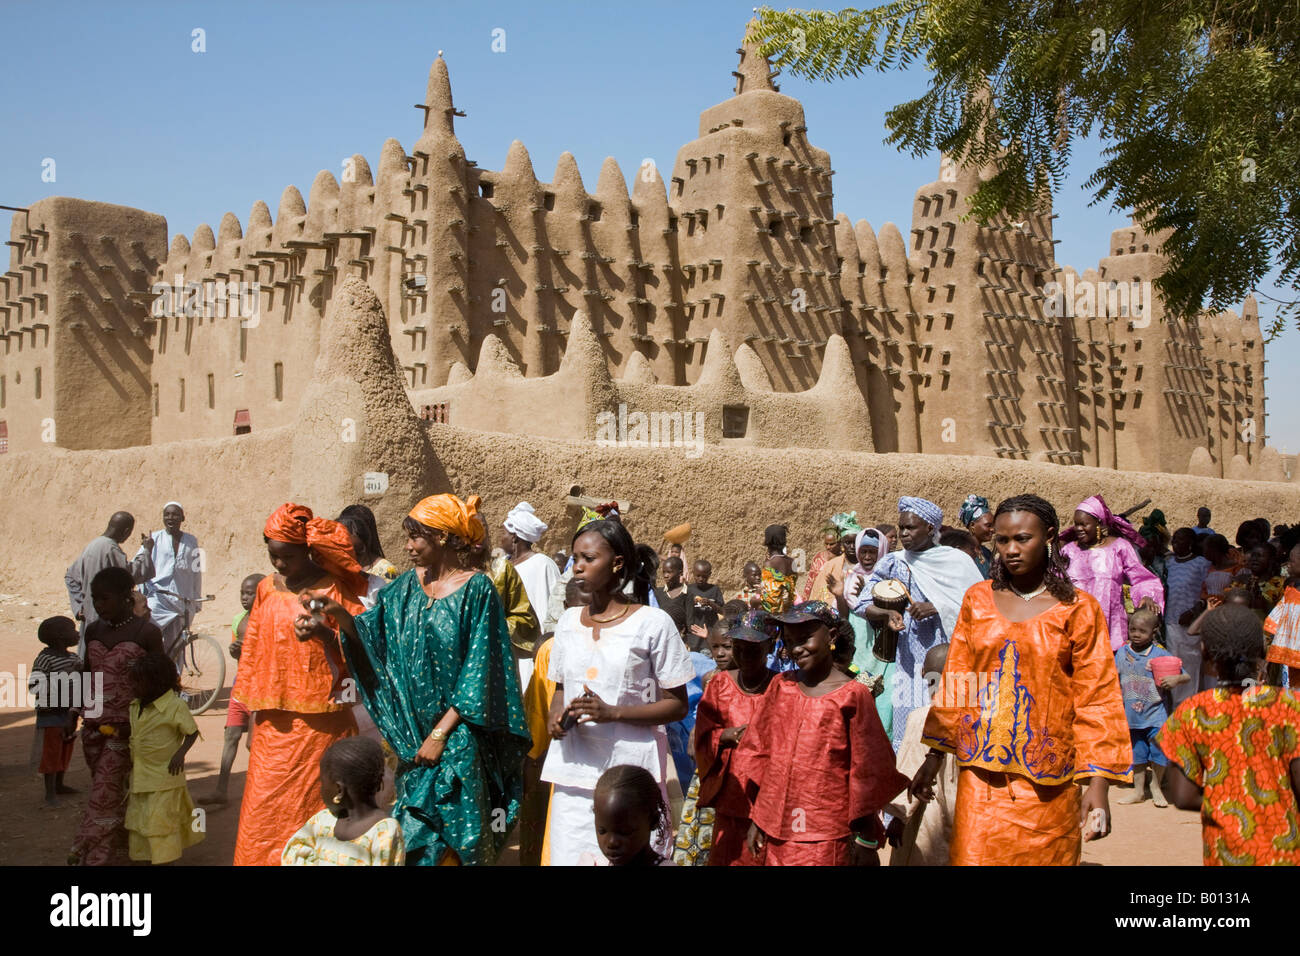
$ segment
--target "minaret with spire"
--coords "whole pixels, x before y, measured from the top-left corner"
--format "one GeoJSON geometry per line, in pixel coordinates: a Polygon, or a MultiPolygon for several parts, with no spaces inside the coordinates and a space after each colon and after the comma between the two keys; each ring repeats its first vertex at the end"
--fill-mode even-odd
{"type": "Polygon", "coordinates": [[[669,186],[669,202],[676,219],[684,334],[664,344],[678,355],[685,383],[693,381],[702,365],[710,331],[720,329],[730,350],[748,342],[762,360],[777,390],[803,390],[816,382],[827,337],[840,331],[830,156],[809,144],[802,105],[775,90],[770,65],[747,39],[739,50],[733,97],[701,113],[698,138],[679,149],[669,186]]]}

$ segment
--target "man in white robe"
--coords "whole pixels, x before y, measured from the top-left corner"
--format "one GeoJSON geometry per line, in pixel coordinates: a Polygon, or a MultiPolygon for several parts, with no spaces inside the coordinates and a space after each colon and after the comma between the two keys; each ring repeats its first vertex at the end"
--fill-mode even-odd
{"type": "Polygon", "coordinates": [[[501,547],[514,565],[523,582],[526,593],[536,615],[543,634],[554,632],[555,620],[551,615],[551,592],[560,579],[560,570],[550,557],[531,548],[549,527],[535,515],[533,507],[526,502],[522,502],[509,512],[504,523],[505,533],[501,540],[501,547]]]}
{"type": "Polygon", "coordinates": [[[149,606],[152,621],[162,631],[164,650],[171,655],[188,618],[192,618],[200,606],[191,604],[186,611],[185,600],[196,601],[201,595],[203,556],[195,536],[180,530],[185,518],[182,506],[176,502],[168,502],[163,511],[163,529],[152,533],[150,548],[141,547],[135,558],[150,557],[152,575],[141,587],[149,606]]]}

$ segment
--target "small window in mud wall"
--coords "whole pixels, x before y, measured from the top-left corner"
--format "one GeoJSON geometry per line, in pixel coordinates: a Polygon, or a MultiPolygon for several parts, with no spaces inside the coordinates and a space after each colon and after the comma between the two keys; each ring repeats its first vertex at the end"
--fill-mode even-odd
{"type": "Polygon", "coordinates": [[[235,411],[234,422],[234,434],[238,435],[251,433],[251,418],[249,410],[245,409],[235,411]]]}
{"type": "Polygon", "coordinates": [[[546,211],[550,211],[554,210],[555,202],[555,194],[550,192],[545,192],[543,195],[543,206],[546,211]]]}
{"type": "Polygon", "coordinates": [[[802,242],[810,242],[812,239],[812,226],[802,226],[799,230],[799,237],[802,242]]]}
{"type": "Polygon", "coordinates": [[[724,405],[722,416],[722,438],[744,438],[747,433],[749,410],[748,406],[738,405],[724,405]]]}
{"type": "Polygon", "coordinates": [[[0,374],[0,408],[4,408],[6,404],[6,377],[0,374]]]}
{"type": "Polygon", "coordinates": [[[274,364],[274,394],[275,400],[279,401],[283,400],[283,362],[278,362],[274,364]]]}
{"type": "Polygon", "coordinates": [[[158,417],[160,413],[160,390],[159,385],[155,383],[152,388],[153,417],[158,417]]]}
{"type": "Polygon", "coordinates": [[[493,198],[494,188],[493,183],[485,181],[480,181],[479,186],[480,194],[481,198],[489,199],[493,198]]]}
{"type": "Polygon", "coordinates": [[[694,216],[688,216],[687,237],[693,236],[695,232],[696,220],[694,216]]]}
{"type": "Polygon", "coordinates": [[[37,366],[35,369],[34,380],[34,390],[36,399],[40,399],[42,396],[42,372],[41,367],[37,366]]]}
{"type": "Polygon", "coordinates": [[[240,326],[239,343],[239,360],[242,362],[246,361],[247,347],[247,337],[248,327],[241,322],[240,326]]]}
{"type": "Polygon", "coordinates": [[[446,424],[449,420],[449,403],[445,403],[426,404],[421,406],[420,417],[424,420],[433,422],[446,424]]]}
{"type": "Polygon", "coordinates": [[[8,447],[7,422],[3,421],[0,421],[0,454],[7,453],[8,447]]]}
{"type": "Polygon", "coordinates": [[[774,217],[769,221],[768,226],[770,233],[773,237],[778,237],[782,235],[783,225],[783,219],[780,217],[774,217]]]}
{"type": "Polygon", "coordinates": [[[179,378],[179,387],[178,410],[183,413],[185,409],[185,378],[179,378]]]}
{"type": "Polygon", "coordinates": [[[213,373],[208,373],[207,378],[208,402],[209,409],[215,408],[215,377],[213,373]]]}

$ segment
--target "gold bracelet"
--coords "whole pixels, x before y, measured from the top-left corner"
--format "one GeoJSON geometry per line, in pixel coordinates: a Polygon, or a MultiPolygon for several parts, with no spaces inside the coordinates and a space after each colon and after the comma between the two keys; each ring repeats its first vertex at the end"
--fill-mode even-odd
{"type": "Polygon", "coordinates": [[[445,741],[448,735],[447,731],[437,727],[435,727],[431,733],[431,738],[436,741],[445,741]]]}

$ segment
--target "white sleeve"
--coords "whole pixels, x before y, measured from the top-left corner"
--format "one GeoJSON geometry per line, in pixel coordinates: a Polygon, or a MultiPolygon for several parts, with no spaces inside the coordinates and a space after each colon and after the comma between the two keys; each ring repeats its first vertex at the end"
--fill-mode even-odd
{"type": "Polygon", "coordinates": [[[555,635],[553,635],[546,677],[551,682],[557,684],[564,684],[564,656],[568,635],[568,627],[561,628],[560,624],[557,622],[555,635]]]}
{"type": "Polygon", "coordinates": [[[653,615],[654,621],[649,630],[650,660],[655,680],[661,689],[669,689],[684,686],[695,677],[695,670],[686,646],[670,616],[664,611],[651,608],[638,613],[653,615]]]}

